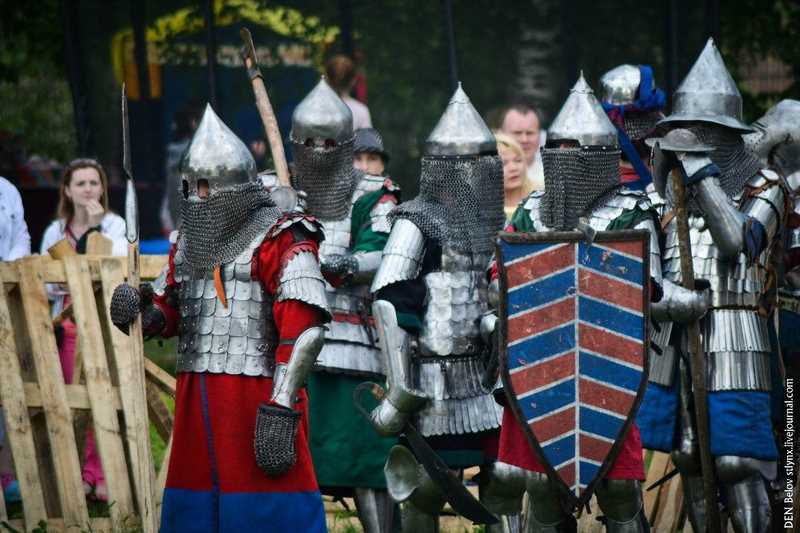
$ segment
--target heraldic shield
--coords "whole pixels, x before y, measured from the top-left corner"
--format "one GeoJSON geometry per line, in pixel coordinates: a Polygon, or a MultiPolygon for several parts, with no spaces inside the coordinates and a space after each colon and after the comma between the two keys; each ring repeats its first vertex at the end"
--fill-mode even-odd
{"type": "Polygon", "coordinates": [[[645,230],[597,232],[591,243],[579,232],[500,233],[496,252],[500,279],[499,328],[502,377],[509,406],[520,423],[530,445],[547,470],[550,479],[560,487],[566,499],[576,507],[588,502],[597,483],[612,465],[638,408],[646,386],[649,313],[649,235],[645,230]]]}

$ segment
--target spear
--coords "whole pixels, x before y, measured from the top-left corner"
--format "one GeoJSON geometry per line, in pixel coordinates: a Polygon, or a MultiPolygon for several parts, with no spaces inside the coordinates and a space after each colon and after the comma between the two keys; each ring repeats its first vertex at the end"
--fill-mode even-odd
{"type": "MultiPolygon", "coordinates": [[[[703,481],[703,489],[706,507],[707,528],[710,533],[719,533],[721,529],[720,518],[718,514],[713,462],[710,451],[709,422],[706,379],[705,356],[702,346],[698,321],[693,321],[686,325],[690,355],[693,393],[703,481]]],[[[671,178],[674,195],[675,213],[679,248],[682,285],[689,290],[695,290],[695,282],[686,203],[686,187],[680,172],[673,170],[671,178]]]]}
{"type": "Polygon", "coordinates": [[[272,156],[279,182],[283,186],[290,187],[289,173],[282,140],[276,118],[264,83],[262,74],[257,62],[252,37],[248,29],[243,27],[240,32],[244,45],[241,51],[242,57],[255,94],[256,105],[269,141],[272,156]]]}
{"type": "MultiPolygon", "coordinates": [[[[131,384],[135,394],[131,404],[134,420],[127,421],[127,427],[134,427],[135,445],[131,452],[137,459],[133,472],[137,487],[136,491],[143,529],[144,533],[155,533],[157,529],[157,519],[153,503],[153,479],[154,475],[149,440],[149,426],[147,412],[144,406],[146,395],[143,340],[141,315],[137,314],[136,318],[130,327],[129,337],[131,345],[131,384]]],[[[127,176],[125,206],[126,237],[128,241],[127,267],[128,273],[128,285],[138,288],[140,284],[140,270],[138,208],[131,163],[128,106],[125,83],[123,84],[121,95],[123,146],[123,169],[127,176]]]]}

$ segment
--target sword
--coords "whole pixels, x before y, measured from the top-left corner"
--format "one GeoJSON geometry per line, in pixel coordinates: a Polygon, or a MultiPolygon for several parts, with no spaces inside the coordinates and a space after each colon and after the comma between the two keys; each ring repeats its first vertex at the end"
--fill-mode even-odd
{"type": "Polygon", "coordinates": [[[283,186],[290,187],[289,173],[282,140],[276,118],[267,93],[262,74],[257,62],[252,37],[248,29],[243,27],[239,32],[244,42],[241,54],[255,93],[256,105],[269,141],[271,151],[279,182],[283,186]]]}
{"type": "MultiPolygon", "coordinates": [[[[147,411],[143,408],[146,394],[143,341],[141,314],[137,314],[136,318],[130,326],[129,335],[131,346],[131,376],[137,400],[132,402],[132,409],[135,413],[133,421],[126,421],[126,425],[134,428],[139,438],[135,440],[135,445],[131,451],[137,458],[133,471],[137,488],[136,492],[144,533],[155,533],[157,529],[157,519],[153,498],[153,482],[154,474],[149,443],[147,437],[149,429],[147,411]]],[[[127,176],[125,207],[126,237],[128,241],[128,284],[137,289],[140,284],[140,273],[138,208],[132,170],[130,147],[130,135],[128,115],[128,106],[125,83],[123,84],[121,94],[122,133],[123,137],[123,169],[127,176]]]]}
{"type": "MultiPolygon", "coordinates": [[[[475,523],[491,525],[500,522],[487,508],[468,491],[460,479],[456,477],[447,465],[435,452],[411,423],[407,422],[401,434],[405,436],[414,454],[430,477],[442,491],[445,498],[455,511],[460,515],[475,523]]],[[[362,390],[368,388],[375,398],[381,400],[386,393],[378,383],[366,382],[357,386],[353,395],[356,408],[370,421],[370,418],[365,408],[360,404],[359,397],[362,390]]]]}

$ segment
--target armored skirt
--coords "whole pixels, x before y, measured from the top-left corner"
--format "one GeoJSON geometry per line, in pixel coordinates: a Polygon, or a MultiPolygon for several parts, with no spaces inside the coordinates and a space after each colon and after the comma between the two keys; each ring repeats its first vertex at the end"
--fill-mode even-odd
{"type": "MultiPolygon", "coordinates": [[[[252,283],[246,292],[229,278],[230,272],[224,264],[221,275],[229,299],[227,308],[220,301],[211,283],[201,307],[217,309],[219,315],[238,312],[240,295],[247,294],[251,320],[264,320],[263,330],[276,335],[257,340],[263,360],[246,361],[244,367],[233,367],[231,354],[226,352],[206,357],[193,356],[185,347],[187,343],[199,351],[204,348],[185,333],[187,316],[192,310],[192,300],[187,307],[181,285],[191,286],[192,280],[175,274],[176,251],[170,253],[170,270],[166,277],[167,291],[155,300],[167,320],[161,335],[167,337],[181,329],[173,442],[162,509],[162,533],[180,532],[205,533],[252,531],[291,531],[320,532],[326,530],[325,514],[308,447],[308,402],[305,390],[300,390],[295,408],[302,416],[294,441],[296,464],[284,474],[270,477],[257,467],[253,445],[259,404],[270,401],[273,385],[270,359],[285,364],[292,356],[293,342],[301,333],[325,320],[324,308],[299,299],[286,298],[292,290],[282,282],[281,269],[302,254],[316,253],[317,245],[312,239],[298,241],[291,231],[284,231],[251,248],[249,261],[239,261],[247,252],[237,258],[236,266],[245,265],[234,276],[236,282],[252,283]],[[221,356],[227,363],[217,365],[221,356]]],[[[213,346],[227,344],[232,353],[235,339],[232,334],[213,337],[213,346]]],[[[248,347],[260,323],[246,327],[248,347]]],[[[225,323],[225,316],[212,315],[215,326],[225,323]]],[[[202,324],[196,330],[202,333],[202,324]]]]}

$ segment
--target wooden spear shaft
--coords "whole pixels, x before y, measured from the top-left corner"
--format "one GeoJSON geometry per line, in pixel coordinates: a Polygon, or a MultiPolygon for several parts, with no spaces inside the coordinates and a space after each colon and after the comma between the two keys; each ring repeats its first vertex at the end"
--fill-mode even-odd
{"type": "Polygon", "coordinates": [[[275,115],[259,68],[257,63],[251,34],[247,28],[241,28],[240,33],[245,45],[242,51],[243,60],[253,87],[257,109],[262,120],[269,144],[279,183],[284,186],[290,187],[289,172],[281,136],[275,115]]]}
{"type": "MultiPolygon", "coordinates": [[[[693,395],[703,482],[703,488],[706,507],[707,530],[712,533],[721,533],[721,526],[717,503],[714,470],[710,447],[708,403],[705,357],[702,345],[698,320],[686,325],[690,355],[693,395]]],[[[675,216],[679,244],[682,285],[689,290],[695,289],[691,244],[686,205],[686,186],[679,172],[673,171],[671,175],[675,207],[675,216]]]]}

